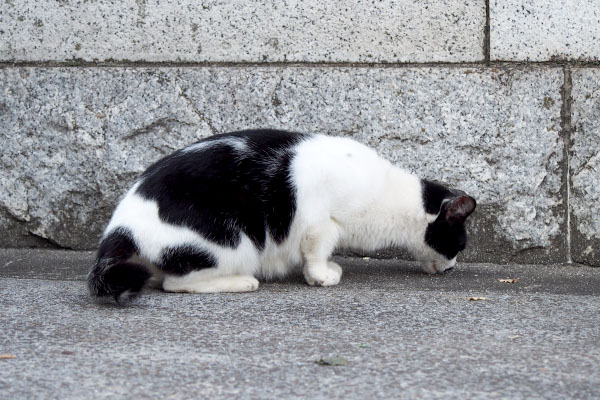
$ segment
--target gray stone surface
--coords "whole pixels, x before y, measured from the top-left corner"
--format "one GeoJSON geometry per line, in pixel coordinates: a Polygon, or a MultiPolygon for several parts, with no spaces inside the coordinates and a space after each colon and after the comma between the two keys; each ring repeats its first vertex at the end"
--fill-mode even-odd
{"type": "Polygon", "coordinates": [[[317,288],[306,286],[298,273],[281,282],[262,283],[257,292],[245,294],[188,295],[149,290],[135,303],[125,308],[93,303],[86,295],[83,281],[78,280],[90,262],[90,253],[0,250],[0,354],[12,354],[16,358],[0,360],[0,394],[10,399],[183,398],[262,398],[361,399],[367,398],[472,399],[508,398],[515,399],[597,399],[600,395],[600,338],[599,321],[600,269],[583,267],[459,264],[454,271],[435,278],[421,273],[410,262],[351,259],[336,260],[346,269],[339,287],[317,288]],[[348,360],[348,366],[328,367],[317,365],[314,361],[336,354],[348,360]],[[501,278],[521,278],[516,284],[499,283],[501,278]],[[467,301],[472,296],[487,298],[480,301],[467,301]]]}
{"type": "MultiPolygon", "coordinates": [[[[564,212],[561,194],[561,166],[563,147],[560,130],[562,70],[544,67],[537,69],[406,68],[273,67],[232,67],[228,68],[13,68],[0,70],[0,133],[6,146],[0,158],[0,211],[8,217],[0,219],[3,228],[35,235],[65,247],[92,248],[118,199],[141,171],[154,160],[194,140],[215,133],[251,127],[272,127],[349,136],[376,148],[385,157],[422,176],[458,186],[475,196],[480,204],[472,221],[472,244],[465,260],[524,260],[540,262],[564,260],[564,212]]],[[[0,245],[7,245],[6,239],[0,237],[0,245]]]]}
{"type": "Polygon", "coordinates": [[[424,2],[416,0],[391,1],[341,0],[323,2],[316,0],[276,2],[264,1],[210,1],[178,0],[73,1],[5,0],[0,5],[0,59],[4,61],[108,61],[112,60],[194,62],[204,61],[233,62],[252,61],[365,62],[482,61],[484,56],[483,50],[485,15],[485,1],[436,0],[424,2]]]}
{"type": "Polygon", "coordinates": [[[572,122],[574,130],[571,135],[570,157],[569,164],[571,180],[570,206],[571,216],[572,256],[574,261],[600,266],[600,71],[595,69],[575,69],[572,73],[572,122]]]}
{"type": "Polygon", "coordinates": [[[511,61],[544,61],[562,59],[585,61],[600,61],[600,3],[596,0],[490,0],[490,56],[492,60],[511,61]]]}

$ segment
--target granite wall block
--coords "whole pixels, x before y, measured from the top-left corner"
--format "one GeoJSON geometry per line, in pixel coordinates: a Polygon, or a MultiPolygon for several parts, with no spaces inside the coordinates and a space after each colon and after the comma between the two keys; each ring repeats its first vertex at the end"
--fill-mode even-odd
{"type": "Polygon", "coordinates": [[[596,0],[490,0],[490,60],[509,61],[548,61],[555,60],[600,61],[600,3],[596,0]]]}
{"type": "Polygon", "coordinates": [[[570,151],[569,166],[571,183],[570,188],[571,244],[573,261],[593,265],[600,266],[600,71],[596,69],[575,69],[572,73],[572,119],[573,131],[570,136],[570,151]]]}
{"type": "Polygon", "coordinates": [[[485,2],[481,0],[433,0],[425,2],[417,0],[351,1],[341,0],[325,1],[313,0],[276,2],[237,0],[229,1],[209,0],[200,2],[193,0],[97,0],[93,1],[7,0],[0,3],[0,61],[102,61],[223,62],[367,62],[481,61],[484,57],[483,50],[485,16],[485,2]]]}
{"type": "MultiPolygon", "coordinates": [[[[477,198],[480,204],[471,224],[473,243],[465,259],[488,261],[559,261],[565,259],[564,236],[564,206],[561,191],[561,165],[564,145],[560,133],[562,69],[552,68],[524,69],[293,67],[198,68],[13,68],[0,70],[0,135],[6,146],[0,158],[0,225],[71,248],[93,248],[119,197],[145,167],[158,158],[186,144],[215,133],[246,128],[271,127],[352,137],[377,149],[385,157],[419,175],[462,188],[477,198]]],[[[6,238],[0,238],[0,245],[6,245],[6,238]]]]}

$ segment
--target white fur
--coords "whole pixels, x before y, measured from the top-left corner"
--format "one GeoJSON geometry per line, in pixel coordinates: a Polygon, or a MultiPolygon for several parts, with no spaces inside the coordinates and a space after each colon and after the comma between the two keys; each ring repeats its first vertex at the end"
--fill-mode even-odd
{"type": "MultiPolygon", "coordinates": [[[[342,276],[341,266],[327,260],[336,248],[349,248],[365,250],[374,250],[392,246],[405,248],[423,263],[424,270],[431,273],[440,272],[453,265],[455,260],[448,261],[425,244],[423,240],[427,225],[437,216],[426,214],[422,204],[420,179],[381,158],[371,149],[349,139],[317,135],[300,143],[291,166],[291,181],[297,189],[297,210],[286,239],[278,246],[268,234],[264,250],[259,251],[245,234],[237,248],[224,247],[207,240],[191,229],[166,223],[158,218],[157,202],[144,199],[136,193],[139,182],[128,192],[117,208],[104,235],[121,226],[130,229],[140,251],[139,257],[151,263],[158,262],[163,248],[182,245],[191,245],[208,251],[217,258],[217,267],[193,272],[183,277],[164,276],[163,288],[168,291],[208,292],[257,290],[258,282],[254,277],[272,278],[284,275],[294,266],[304,263],[304,274],[309,284],[325,286],[336,285],[342,276]]],[[[227,143],[240,152],[245,151],[246,143],[227,139],[227,143]]],[[[211,145],[217,141],[192,145],[183,151],[194,151],[211,145]]]]}
{"type": "MultiPolygon", "coordinates": [[[[375,151],[350,139],[322,136],[317,136],[300,144],[292,169],[292,179],[298,189],[297,214],[292,229],[300,229],[304,238],[316,231],[321,232],[314,240],[328,248],[322,251],[329,256],[334,248],[350,248],[364,250],[375,250],[387,247],[401,247],[406,249],[422,262],[425,270],[431,273],[441,272],[455,264],[455,260],[448,261],[424,243],[425,229],[438,216],[425,213],[422,201],[421,179],[397,167],[377,155],[375,151]]],[[[318,257],[322,267],[326,260],[321,253],[318,257]]],[[[305,260],[310,263],[304,248],[305,260]]]]}
{"type": "Polygon", "coordinates": [[[168,276],[164,279],[163,286],[164,290],[170,292],[210,293],[225,292],[246,292],[258,290],[259,282],[254,276],[240,275],[214,276],[215,270],[211,268],[192,272],[182,277],[176,276],[168,276]]]}

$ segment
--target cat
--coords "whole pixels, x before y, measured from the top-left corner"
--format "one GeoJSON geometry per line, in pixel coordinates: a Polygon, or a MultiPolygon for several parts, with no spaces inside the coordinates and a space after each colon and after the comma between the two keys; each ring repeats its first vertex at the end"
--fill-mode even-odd
{"type": "Polygon", "coordinates": [[[284,276],[295,266],[303,265],[304,278],[309,285],[328,286],[339,284],[343,268],[329,259],[335,249],[353,249],[369,251],[396,246],[408,250],[429,274],[439,273],[454,266],[457,254],[466,247],[465,219],[475,210],[476,200],[464,193],[418,177],[393,165],[368,147],[348,138],[273,130],[248,130],[212,136],[173,153],[151,165],[139,178],[117,206],[103,234],[95,263],[87,278],[90,294],[99,297],[111,296],[118,301],[135,297],[152,279],[168,292],[212,293],[255,291],[259,285],[258,277],[268,279],[284,276]]]}

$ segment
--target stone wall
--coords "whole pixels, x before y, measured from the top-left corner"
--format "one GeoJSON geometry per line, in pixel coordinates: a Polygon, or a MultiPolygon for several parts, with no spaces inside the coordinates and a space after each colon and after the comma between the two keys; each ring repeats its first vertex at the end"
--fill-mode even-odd
{"type": "Polygon", "coordinates": [[[424,177],[438,179],[472,193],[480,203],[470,226],[472,242],[462,259],[475,261],[553,263],[571,261],[600,266],[600,4],[594,0],[501,0],[293,1],[97,0],[89,1],[7,0],[0,5],[0,136],[3,146],[0,164],[0,247],[51,246],[80,249],[94,247],[119,197],[149,163],[181,146],[216,133],[245,128],[268,127],[350,136],[377,149],[385,157],[424,177]]]}

